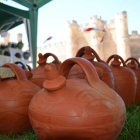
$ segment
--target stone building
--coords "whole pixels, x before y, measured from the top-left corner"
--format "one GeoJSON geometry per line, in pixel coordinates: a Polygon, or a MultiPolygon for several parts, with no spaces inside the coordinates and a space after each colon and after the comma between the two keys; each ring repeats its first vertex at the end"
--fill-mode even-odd
{"type": "Polygon", "coordinates": [[[44,53],[49,52],[51,52],[57,55],[60,60],[63,61],[67,58],[74,57],[79,48],[83,47],[84,46],[91,46],[99,55],[103,60],[106,60],[109,56],[113,54],[117,54],[121,56],[126,60],[129,56],[136,57],[138,60],[140,57],[140,35],[138,35],[137,31],[132,31],[132,33],[130,36],[128,33],[127,17],[127,13],[124,11],[119,14],[118,13],[116,14],[114,19],[110,21],[108,25],[106,21],[105,21],[100,18],[102,17],[93,16],[91,17],[90,22],[86,24],[87,25],[83,28],[80,24],[79,26],[76,21],[72,21],[72,23],[68,22],[66,23],[66,27],[67,35],[66,41],[63,45],[61,42],[59,43],[49,45],[42,48],[38,48],[38,53],[40,52],[44,53]],[[100,31],[95,31],[93,30],[89,32],[85,32],[84,29],[91,27],[107,30],[106,31],[106,35],[103,42],[102,42],[99,47],[98,45],[104,34],[104,32],[100,31]]]}

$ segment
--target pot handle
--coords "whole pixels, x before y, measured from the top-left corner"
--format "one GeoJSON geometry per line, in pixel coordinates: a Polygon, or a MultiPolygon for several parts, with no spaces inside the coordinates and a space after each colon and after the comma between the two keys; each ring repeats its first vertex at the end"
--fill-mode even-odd
{"type": "Polygon", "coordinates": [[[90,83],[92,81],[100,81],[100,78],[99,80],[98,75],[94,66],[86,59],[82,58],[74,57],[75,58],[71,58],[64,61],[61,65],[59,69],[58,74],[64,76],[66,78],[67,78],[71,68],[73,67],[73,65],[77,64],[82,68],[85,73],[85,75],[86,75],[89,82],[90,83]]]}
{"type": "Polygon", "coordinates": [[[80,57],[81,53],[82,53],[86,50],[85,49],[86,46],[85,46],[81,48],[77,51],[75,58],[76,57],[80,57]]]}
{"type": "Polygon", "coordinates": [[[54,58],[56,63],[61,64],[57,56],[51,53],[47,53],[42,56],[47,60],[48,57],[51,56],[54,58]]]}
{"type": "Polygon", "coordinates": [[[21,64],[23,69],[26,70],[27,70],[27,69],[24,62],[18,61],[17,61],[13,64],[21,64]]]}
{"type": "Polygon", "coordinates": [[[115,55],[111,55],[107,60],[106,63],[109,64],[110,60],[114,58],[116,56],[120,59],[122,64],[123,64],[124,67],[126,67],[126,65],[122,57],[116,54],[115,55]]]}
{"type": "Polygon", "coordinates": [[[83,70],[84,71],[88,81],[89,85],[95,89],[99,94],[101,93],[105,95],[103,96],[108,96],[112,101],[112,99],[114,100],[115,98],[110,87],[106,84],[100,80],[98,76],[94,66],[87,60],[83,58],[73,57],[75,58],[71,58],[64,61],[61,65],[59,69],[58,74],[61,76],[65,76],[63,77],[67,78],[70,70],[73,66],[73,65],[78,64],[83,70]]]}
{"type": "Polygon", "coordinates": [[[80,48],[77,53],[76,56],[76,57],[80,57],[80,54],[85,51],[85,49],[86,47],[90,47],[92,51],[92,52],[94,55],[98,62],[102,62],[105,63],[103,60],[102,61],[96,51],[89,46],[83,46],[85,47],[80,48]]]}
{"type": "Polygon", "coordinates": [[[28,71],[32,71],[32,68],[28,65],[26,63],[26,66],[28,70],[28,71]]]}
{"type": "Polygon", "coordinates": [[[24,71],[21,67],[16,65],[17,64],[7,63],[1,66],[2,67],[8,67],[12,69],[16,75],[18,82],[23,85],[35,91],[38,91],[39,88],[33,84],[29,81],[27,79],[24,71]]]}
{"type": "Polygon", "coordinates": [[[134,60],[138,65],[139,68],[140,66],[140,64],[136,58],[132,57],[131,57],[127,59],[126,58],[125,64],[130,60],[134,60]]]}

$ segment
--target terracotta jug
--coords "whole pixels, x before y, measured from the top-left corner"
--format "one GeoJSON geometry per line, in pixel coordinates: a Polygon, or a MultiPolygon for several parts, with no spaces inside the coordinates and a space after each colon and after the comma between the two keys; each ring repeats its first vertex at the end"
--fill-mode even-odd
{"type": "Polygon", "coordinates": [[[11,68],[14,72],[16,76],[15,78],[10,78],[2,80],[0,77],[0,134],[15,134],[19,133],[19,134],[28,130],[29,130],[30,124],[28,116],[28,108],[30,101],[35,94],[36,93],[40,90],[40,88],[29,81],[27,79],[23,70],[20,66],[18,66],[15,64],[9,64],[2,65],[0,69],[3,68],[11,68]]]}
{"type": "MultiPolygon", "coordinates": [[[[101,77],[99,78],[104,82],[110,87],[113,89],[115,88],[114,83],[114,77],[112,72],[109,66],[102,60],[100,58],[98,55],[91,47],[87,46],[85,47],[83,47],[79,49],[76,55],[76,57],[79,57],[84,51],[84,55],[81,57],[84,58],[88,60],[95,66],[101,69],[103,73],[101,77]],[[97,60],[97,62],[93,60],[96,58],[97,60]]],[[[74,66],[71,70],[69,76],[75,75],[75,73],[84,77],[83,74],[84,76],[84,73],[82,69],[81,70],[79,66],[74,66]]],[[[99,76],[99,73],[98,74],[99,76]]]]}
{"type": "Polygon", "coordinates": [[[127,64],[128,68],[129,67],[133,70],[136,76],[137,80],[137,89],[135,99],[134,103],[135,102],[139,102],[140,104],[140,64],[136,58],[132,57],[131,57],[129,58],[124,62],[127,64]],[[131,61],[129,64],[128,62],[131,60],[131,61]]]}
{"type": "Polygon", "coordinates": [[[43,89],[38,92],[33,98],[30,103],[29,108],[29,116],[33,129],[37,135],[40,140],[115,140],[118,136],[122,129],[126,116],[125,104],[119,95],[106,84],[99,79],[96,71],[94,67],[90,62],[85,59],[81,58],[71,58],[63,62],[60,67],[58,72],[53,64],[49,64],[45,66],[46,80],[43,84],[43,89]],[[70,70],[74,64],[78,64],[84,71],[87,79],[67,79],[70,70]]]}
{"type": "Polygon", "coordinates": [[[112,61],[110,66],[114,75],[115,85],[115,91],[121,96],[124,101],[126,105],[132,105],[134,102],[136,93],[137,85],[137,80],[135,74],[132,70],[127,67],[122,57],[118,55],[114,55],[110,56],[107,60],[107,64],[108,63],[113,59],[113,61],[112,61]],[[122,64],[123,64],[123,66],[119,66],[122,64]]]}
{"type": "Polygon", "coordinates": [[[56,66],[57,70],[58,70],[61,64],[61,63],[58,59],[56,55],[55,57],[55,55],[51,53],[47,53],[43,55],[40,53],[39,53],[38,57],[39,55],[39,61],[36,62],[40,65],[39,66],[32,70],[33,77],[32,77],[30,81],[35,84],[42,88],[43,88],[43,82],[45,81],[46,77],[44,68],[47,63],[46,62],[48,58],[48,57],[52,56],[54,59],[54,61],[52,63],[56,66]]]}

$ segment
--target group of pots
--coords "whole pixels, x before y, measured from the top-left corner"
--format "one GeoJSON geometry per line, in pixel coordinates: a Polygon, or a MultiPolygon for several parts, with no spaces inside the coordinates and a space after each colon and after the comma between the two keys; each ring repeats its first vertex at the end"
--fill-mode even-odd
{"type": "Polygon", "coordinates": [[[35,69],[31,70],[29,66],[27,67],[22,64],[22,67],[17,64],[3,64],[0,68],[9,68],[13,70],[16,76],[14,77],[2,79],[0,81],[0,134],[19,134],[28,130],[31,126],[40,140],[113,140],[117,139],[123,127],[126,116],[126,112],[125,105],[130,105],[136,102],[140,102],[140,94],[138,86],[139,82],[140,63],[134,58],[130,58],[125,61],[118,55],[113,55],[108,58],[107,62],[103,61],[93,49],[88,46],[79,49],[75,57],[65,60],[62,64],[54,54],[48,53],[42,55],[40,52],[39,56],[38,65],[35,69]],[[49,56],[53,56],[54,61],[50,63],[46,63],[49,56]],[[94,61],[95,57],[97,61],[94,61]]]}

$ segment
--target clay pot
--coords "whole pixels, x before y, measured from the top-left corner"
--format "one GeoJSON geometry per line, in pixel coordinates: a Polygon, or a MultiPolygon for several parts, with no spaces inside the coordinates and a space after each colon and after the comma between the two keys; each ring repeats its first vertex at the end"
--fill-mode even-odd
{"type": "MultiPolygon", "coordinates": [[[[84,51],[84,55],[81,57],[86,59],[88,60],[95,66],[101,69],[103,73],[101,76],[99,76],[101,80],[107,84],[107,85],[113,89],[115,88],[114,83],[114,79],[113,74],[109,66],[102,60],[100,58],[98,55],[91,47],[87,46],[85,47],[83,47],[79,49],[76,55],[76,57],[79,57],[84,51]],[[94,61],[95,57],[97,61],[94,61]]],[[[78,66],[74,66],[71,70],[68,78],[72,78],[70,77],[75,76],[82,78],[84,77],[84,73],[82,69],[78,66]]],[[[98,73],[99,69],[98,71],[97,69],[98,75],[100,75],[99,71],[98,73]]]]}
{"type": "Polygon", "coordinates": [[[123,59],[118,55],[114,55],[110,56],[107,60],[107,63],[109,63],[112,58],[114,60],[112,61],[110,66],[114,75],[115,85],[115,91],[121,96],[124,101],[126,105],[132,105],[134,102],[136,93],[137,85],[137,80],[135,74],[132,70],[127,67],[123,59]],[[122,64],[123,64],[123,66],[119,66],[122,64]],[[122,61],[119,61],[120,60],[122,61]]]}
{"type": "Polygon", "coordinates": [[[43,55],[40,53],[39,53],[38,57],[39,55],[39,61],[36,62],[40,65],[39,66],[32,70],[33,77],[30,79],[31,82],[37,85],[42,88],[43,88],[43,83],[46,79],[46,76],[44,68],[47,63],[46,62],[48,57],[52,56],[54,59],[53,63],[52,61],[51,63],[52,63],[56,66],[57,70],[58,70],[61,64],[61,63],[58,59],[56,55],[55,57],[55,55],[51,53],[47,53],[43,55]]]}
{"type": "Polygon", "coordinates": [[[0,134],[19,134],[29,130],[30,124],[28,116],[28,108],[30,101],[35,94],[36,93],[40,90],[40,88],[29,81],[27,79],[23,70],[20,66],[18,66],[15,64],[9,64],[11,63],[0,66],[2,67],[8,67],[12,69],[16,75],[16,78],[12,78],[3,80],[2,81],[0,77],[0,134]]]}
{"type": "Polygon", "coordinates": [[[43,89],[38,92],[33,98],[30,103],[29,108],[29,116],[33,129],[37,135],[40,140],[114,140],[117,138],[123,127],[126,115],[125,105],[123,101],[119,95],[113,90],[103,82],[99,79],[96,71],[94,67],[90,62],[85,59],[79,58],[72,58],[63,62],[59,69],[58,74],[54,64],[49,64],[45,66],[46,76],[46,80],[43,84],[43,89]],[[87,79],[67,79],[70,70],[74,64],[78,64],[84,71],[87,79]]]}
{"type": "Polygon", "coordinates": [[[128,68],[129,67],[133,70],[136,76],[137,80],[137,89],[135,99],[134,103],[135,102],[139,102],[140,104],[140,64],[136,58],[131,57],[129,58],[124,62],[127,64],[128,68]],[[128,62],[131,60],[131,61],[129,64],[128,62]]]}

